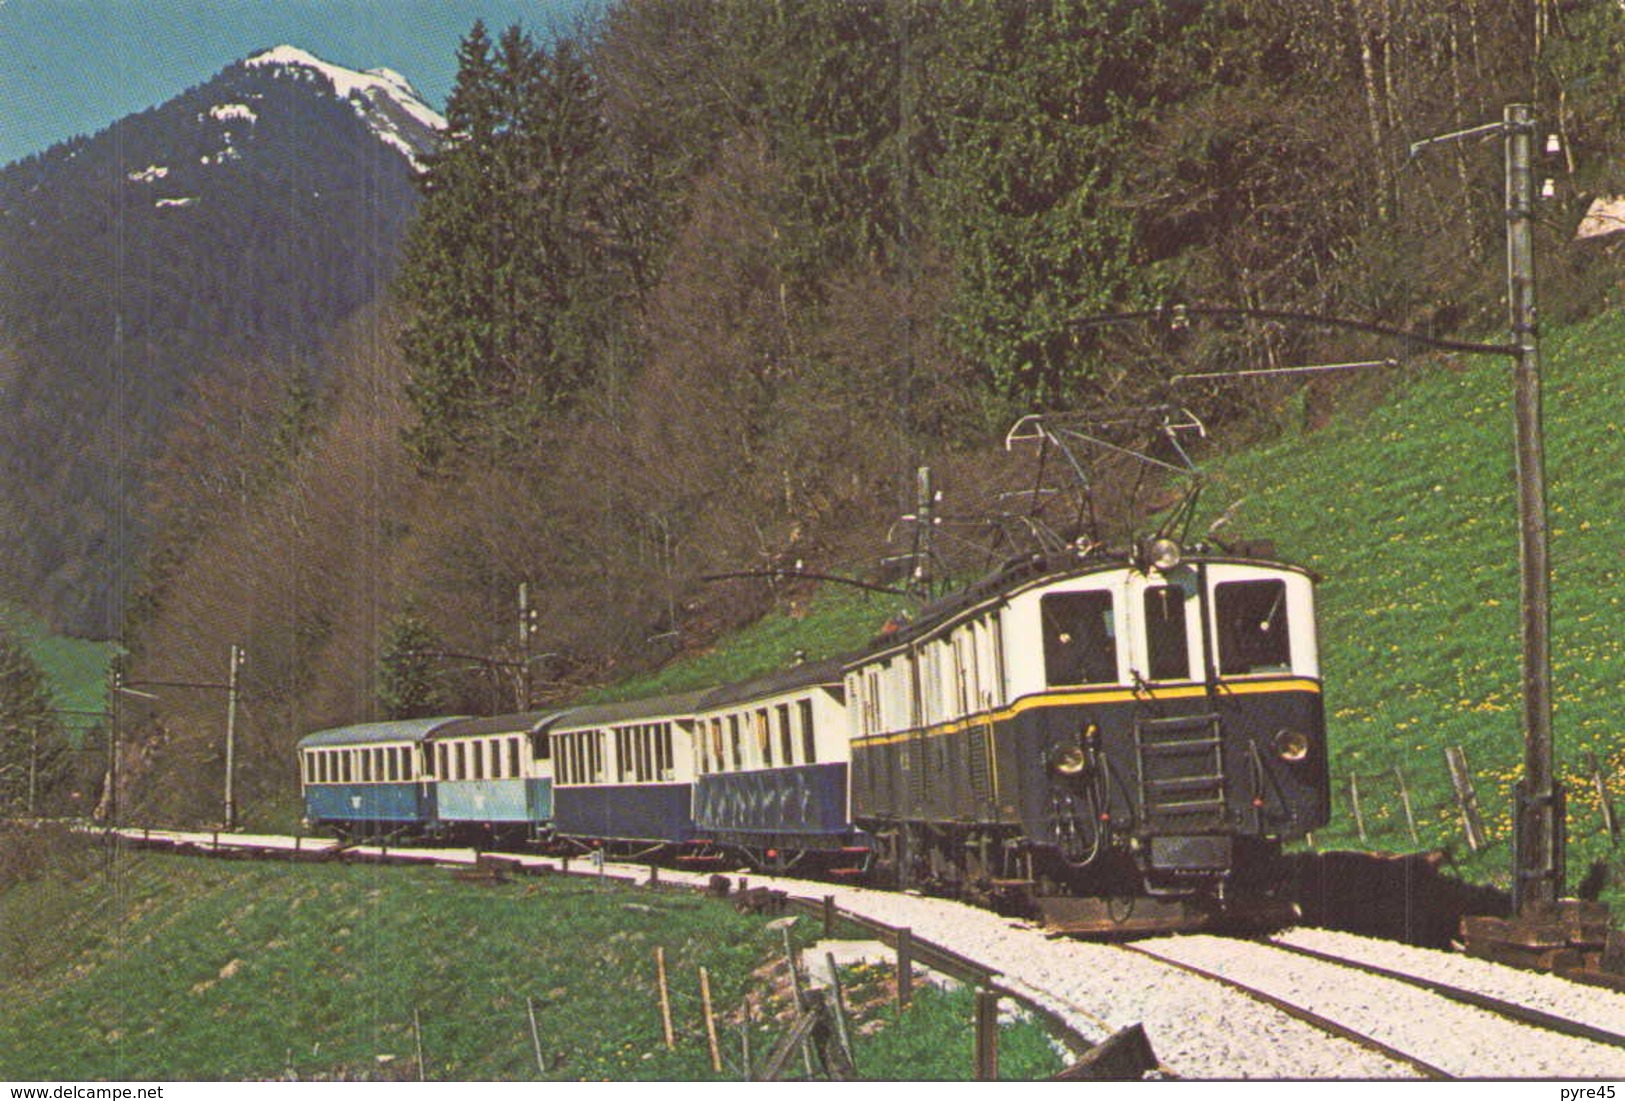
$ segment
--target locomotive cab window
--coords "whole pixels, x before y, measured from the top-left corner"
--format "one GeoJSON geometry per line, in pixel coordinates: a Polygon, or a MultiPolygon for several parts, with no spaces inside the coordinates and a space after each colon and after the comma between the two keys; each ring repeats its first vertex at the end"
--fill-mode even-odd
{"type": "Polygon", "coordinates": [[[1040,603],[1047,684],[1052,686],[1119,682],[1113,596],[1107,591],[1053,593],[1043,596],[1040,603]]]}
{"type": "Polygon", "coordinates": [[[1185,680],[1191,678],[1185,601],[1186,593],[1182,586],[1164,585],[1146,589],[1144,595],[1145,627],[1146,642],[1150,668],[1149,675],[1152,680],[1185,680]]]}
{"type": "Polygon", "coordinates": [[[1291,655],[1287,611],[1287,592],[1285,582],[1277,579],[1219,583],[1215,588],[1215,614],[1217,622],[1220,672],[1225,675],[1241,675],[1286,672],[1290,670],[1291,655]]]}

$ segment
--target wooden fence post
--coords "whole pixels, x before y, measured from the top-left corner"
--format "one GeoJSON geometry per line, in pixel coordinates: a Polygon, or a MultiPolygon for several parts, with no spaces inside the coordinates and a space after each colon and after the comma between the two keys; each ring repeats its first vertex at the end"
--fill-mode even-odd
{"type": "Polygon", "coordinates": [[[722,1068],[711,995],[708,971],[702,966],[699,971],[702,1005],[713,1072],[720,1072],[722,1068]]]}
{"type": "Polygon", "coordinates": [[[530,1031],[538,1072],[545,1075],[546,1067],[540,1042],[535,1010],[535,1005],[533,997],[527,996],[527,1009],[530,1031]]]}
{"type": "Polygon", "coordinates": [[[674,1049],[674,1034],[668,988],[664,952],[664,948],[658,945],[655,950],[658,989],[662,1020],[664,1042],[668,1050],[674,1049]]]}
{"type": "Polygon", "coordinates": [[[1614,806],[1595,752],[1587,751],[1587,763],[1592,775],[1593,784],[1598,795],[1600,809],[1604,825],[1609,834],[1611,847],[1618,847],[1620,834],[1620,829],[1614,806]]]}
{"type": "Polygon", "coordinates": [[[833,953],[826,951],[826,959],[831,979],[830,1005],[834,1014],[838,1040],[845,1053],[846,1062],[852,1069],[855,1078],[856,1066],[844,1001],[844,993],[833,953]]]}
{"type": "Polygon", "coordinates": [[[413,1012],[413,1023],[414,1041],[417,1060],[419,1081],[427,1081],[420,1015],[418,1008],[414,1007],[413,1012]]]}
{"type": "Polygon", "coordinates": [[[999,996],[997,992],[989,989],[981,989],[976,992],[975,1009],[975,1079],[979,1081],[993,1081],[998,1079],[998,1051],[999,1029],[998,1014],[999,996]]]}
{"type": "Polygon", "coordinates": [[[1415,822],[1410,796],[1405,778],[1401,769],[1396,765],[1393,771],[1398,787],[1399,793],[1413,845],[1419,845],[1419,837],[1415,822]]]}
{"type": "Polygon", "coordinates": [[[896,958],[897,962],[897,1002],[900,1011],[908,1007],[911,1001],[913,949],[911,928],[898,928],[897,933],[896,958]]]}
{"type": "Polygon", "coordinates": [[[1450,746],[1445,751],[1458,804],[1462,816],[1465,835],[1470,849],[1476,852],[1485,847],[1486,843],[1476,796],[1464,752],[1460,746],[1450,746]]]}

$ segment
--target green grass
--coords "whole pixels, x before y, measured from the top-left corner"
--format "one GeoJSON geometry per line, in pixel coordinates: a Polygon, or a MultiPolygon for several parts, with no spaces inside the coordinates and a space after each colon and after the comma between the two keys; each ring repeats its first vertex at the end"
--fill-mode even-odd
{"type": "Polygon", "coordinates": [[[42,621],[19,609],[0,605],[0,623],[21,640],[46,677],[55,701],[54,706],[64,712],[64,726],[71,730],[87,727],[95,720],[88,713],[100,713],[105,706],[108,670],[117,645],[109,642],[99,642],[53,635],[42,621]]]}
{"type": "MultiPolygon", "coordinates": [[[[757,1066],[789,1025],[781,934],[726,904],[684,891],[656,890],[560,876],[485,888],[458,883],[444,869],[232,862],[154,854],[126,854],[106,865],[99,851],[69,848],[55,871],[0,890],[0,1077],[20,1080],[249,1079],[295,1075],[302,1079],[417,1078],[415,1012],[430,1080],[650,1080],[739,1079],[745,1030],[757,1066]],[[711,1070],[701,1010],[699,972],[707,969],[726,1063],[720,1076],[711,1070]],[[654,956],[664,950],[677,1037],[674,1050],[663,1045],[654,956]],[[527,1005],[535,1005],[544,1069],[538,1070],[527,1005]]],[[[867,1077],[969,1077],[969,1008],[934,994],[860,1044],[856,1058],[867,1077]]],[[[1051,1074],[1060,1066],[1032,1024],[1011,1027],[1006,1074],[1051,1074]]],[[[803,920],[793,930],[801,948],[810,943],[817,923],[803,920]]],[[[872,1010],[890,1022],[895,1013],[882,1005],[872,1010]]]]}
{"type": "Polygon", "coordinates": [[[795,662],[798,651],[810,662],[850,654],[877,636],[886,620],[903,609],[914,610],[911,598],[827,583],[821,585],[813,598],[793,611],[776,610],[755,623],[720,640],[712,649],[669,665],[653,673],[616,684],[587,697],[587,702],[610,702],[707,688],[741,681],[786,668],[795,662]]]}
{"type": "MultiPolygon", "coordinates": [[[[1335,825],[1316,837],[1321,846],[1413,849],[1391,771],[1400,768],[1411,791],[1423,846],[1449,846],[1471,878],[1508,886],[1513,781],[1521,774],[1522,738],[1518,553],[1510,370],[1506,359],[1478,357],[1456,368],[1416,368],[1407,386],[1368,416],[1276,442],[1216,464],[1207,500],[1216,510],[1245,497],[1237,529],[1275,539],[1281,552],[1323,573],[1320,630],[1335,782],[1359,775],[1369,838],[1358,839],[1345,790],[1338,791],[1335,825]],[[1484,854],[1467,854],[1443,753],[1452,744],[1465,749],[1494,846],[1484,854]]],[[[1559,776],[1568,791],[1571,887],[1592,861],[1613,861],[1584,756],[1594,752],[1619,798],[1625,799],[1625,724],[1618,705],[1625,664],[1620,582],[1625,531],[1625,411],[1612,396],[1625,389],[1625,322],[1613,316],[1555,334],[1544,344],[1545,434],[1553,580],[1554,725],[1559,776]]]]}

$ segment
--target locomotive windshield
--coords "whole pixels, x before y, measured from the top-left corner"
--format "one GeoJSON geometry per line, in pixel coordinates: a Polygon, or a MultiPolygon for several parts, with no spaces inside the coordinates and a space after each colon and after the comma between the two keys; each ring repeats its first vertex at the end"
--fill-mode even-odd
{"type": "Polygon", "coordinates": [[[1280,580],[1253,580],[1221,583],[1215,587],[1215,603],[1219,634],[1220,673],[1224,675],[1242,675],[1288,671],[1290,667],[1290,638],[1287,619],[1286,584],[1280,580]]]}
{"type": "Polygon", "coordinates": [[[1186,591],[1182,586],[1164,585],[1146,589],[1144,594],[1145,630],[1150,668],[1149,675],[1152,680],[1190,680],[1191,672],[1185,605],[1186,591]]]}
{"type": "Polygon", "coordinates": [[[1101,591],[1051,593],[1041,599],[1046,678],[1050,686],[1114,683],[1119,679],[1112,593],[1101,591]]]}

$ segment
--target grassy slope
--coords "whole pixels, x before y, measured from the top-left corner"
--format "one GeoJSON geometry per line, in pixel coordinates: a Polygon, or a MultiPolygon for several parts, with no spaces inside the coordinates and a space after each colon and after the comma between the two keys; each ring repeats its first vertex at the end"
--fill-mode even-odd
{"type": "MultiPolygon", "coordinates": [[[[94,852],[77,854],[78,881],[60,873],[0,889],[0,1078],[28,1080],[253,1078],[416,1077],[413,1010],[419,1013],[429,1078],[443,1080],[629,1080],[738,1078],[737,1065],[714,1076],[706,1052],[697,969],[707,967],[724,1049],[735,1064],[742,1044],[736,1016],[748,995],[758,1000],[751,1049],[759,1062],[788,1025],[774,1013],[773,976],[782,970],[782,937],[766,921],[685,891],[661,892],[565,876],[487,889],[458,883],[445,870],[331,865],[250,864],[160,855],[124,855],[110,876],[94,852]],[[654,960],[656,946],[664,949],[678,1042],[669,1052],[662,1043],[654,960]],[[534,999],[546,1074],[537,1071],[526,1000],[534,999]]],[[[943,1054],[922,1063],[899,1063],[898,1040],[878,1033],[858,1047],[859,1066],[874,1076],[969,1076],[968,993],[957,1000],[928,997],[904,1030],[943,1054]]],[[[1011,1078],[1053,1073],[1059,1064],[1033,1025],[1008,1030],[1001,1061],[1011,1078]]],[[[805,947],[817,923],[802,920],[793,931],[805,947]]]]}
{"type": "MultiPolygon", "coordinates": [[[[1335,779],[1340,785],[1335,826],[1316,839],[1324,845],[1411,849],[1393,769],[1400,768],[1409,787],[1423,845],[1451,846],[1474,877],[1507,885],[1512,791],[1522,763],[1518,557],[1510,370],[1506,360],[1478,358],[1454,369],[1418,368],[1409,384],[1368,417],[1239,455],[1218,466],[1210,500],[1216,507],[1245,496],[1241,526],[1248,534],[1275,537],[1282,552],[1323,572],[1321,636],[1335,779]],[[1443,752],[1450,744],[1464,747],[1494,844],[1485,854],[1467,855],[1443,752]],[[1363,846],[1356,834],[1346,787],[1349,774],[1358,774],[1370,838],[1363,846]]],[[[1590,862],[1612,857],[1584,757],[1594,752],[1617,795],[1624,795],[1625,747],[1617,697],[1625,672],[1620,582],[1625,490],[1625,411],[1614,396],[1625,391],[1625,321],[1612,317],[1550,335],[1544,353],[1546,456],[1553,570],[1554,723],[1559,775],[1569,791],[1571,890],[1590,862]]]]}
{"type": "MultiPolygon", "coordinates": [[[[108,668],[115,648],[114,644],[52,635],[41,621],[21,610],[0,605],[0,623],[22,641],[47,678],[55,700],[56,707],[70,713],[100,712],[105,704],[108,668]]],[[[92,724],[95,720],[88,714],[65,714],[64,726],[70,729],[79,729],[92,724]]]]}

